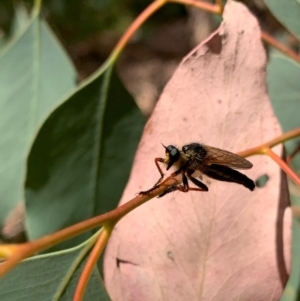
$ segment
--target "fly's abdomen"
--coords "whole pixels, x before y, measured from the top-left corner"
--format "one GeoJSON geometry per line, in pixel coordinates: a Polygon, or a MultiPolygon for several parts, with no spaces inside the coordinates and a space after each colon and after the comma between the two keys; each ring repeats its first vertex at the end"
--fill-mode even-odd
{"type": "Polygon", "coordinates": [[[201,167],[201,171],[209,177],[220,181],[232,182],[240,184],[244,186],[250,190],[253,191],[255,187],[255,185],[253,181],[245,175],[235,170],[225,166],[214,164],[210,165],[204,166],[201,167]]]}

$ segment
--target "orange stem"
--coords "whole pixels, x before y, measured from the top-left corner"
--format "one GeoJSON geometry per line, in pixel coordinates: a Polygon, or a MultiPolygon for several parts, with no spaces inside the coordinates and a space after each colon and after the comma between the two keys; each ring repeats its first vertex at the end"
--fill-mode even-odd
{"type": "MultiPolygon", "coordinates": [[[[149,5],[133,22],[126,31],[116,45],[113,50],[108,61],[112,60],[116,60],[119,55],[131,38],[146,20],[162,7],[166,4],[171,2],[176,3],[193,6],[207,11],[213,13],[218,14],[222,14],[223,7],[218,5],[212,4],[204,1],[190,0],[156,0],[149,5]]],[[[222,2],[221,0],[217,1],[222,2]]]]}
{"type": "MultiPolygon", "coordinates": [[[[196,7],[203,10],[207,11],[211,13],[221,15],[222,13],[223,8],[221,5],[221,7],[217,4],[212,4],[208,2],[195,0],[168,0],[168,2],[170,2],[191,6],[196,7]]],[[[221,1],[217,1],[215,2],[219,2],[221,1]]]]}
{"type": "Polygon", "coordinates": [[[300,143],[299,143],[292,153],[286,158],[286,161],[288,165],[290,165],[292,160],[293,160],[300,150],[300,143]]]}
{"type": "MultiPolygon", "coordinates": [[[[189,0],[169,0],[169,2],[172,2],[196,7],[215,14],[222,15],[223,11],[223,5],[222,0],[216,0],[216,4],[211,4],[203,1],[189,0]]],[[[267,33],[262,31],[261,36],[262,40],[269,44],[281,52],[285,54],[291,58],[299,63],[300,63],[300,56],[295,52],[291,49],[267,33]]]]}
{"type": "MultiPolygon", "coordinates": [[[[212,4],[204,1],[192,0],[156,0],[149,5],[133,22],[126,31],[116,45],[107,61],[103,64],[99,70],[100,73],[109,65],[111,64],[111,61],[115,61],[118,57],[123,49],[127,44],[132,37],[147,19],[150,17],[163,6],[168,3],[175,3],[192,6],[209,12],[215,14],[222,15],[223,11],[223,5],[222,0],[216,0],[216,4],[212,4]]],[[[274,47],[287,55],[298,62],[300,62],[300,56],[289,48],[268,34],[262,31],[261,36],[263,40],[274,47]]]]}
{"type": "Polygon", "coordinates": [[[265,148],[264,150],[265,154],[266,154],[274,160],[289,177],[300,187],[300,179],[296,173],[289,167],[285,161],[284,161],[276,154],[269,148],[265,148]]]}
{"type": "Polygon", "coordinates": [[[119,55],[131,38],[146,20],[157,11],[164,5],[167,3],[167,0],[156,0],[149,5],[133,22],[126,31],[118,42],[116,46],[114,48],[110,56],[110,59],[116,60],[119,55]]]}
{"type": "Polygon", "coordinates": [[[283,134],[282,135],[267,142],[261,145],[238,153],[240,156],[247,157],[252,155],[261,154],[265,154],[265,148],[271,148],[286,141],[293,139],[299,136],[300,136],[300,128],[298,128],[293,130],[292,130],[283,134]]]}
{"type": "Polygon", "coordinates": [[[82,272],[74,295],[73,301],[79,301],[83,300],[84,294],[85,291],[89,280],[93,270],[110,236],[112,229],[111,227],[104,227],[100,234],[96,244],[91,252],[82,272]]]}
{"type": "Polygon", "coordinates": [[[18,244],[0,244],[1,248],[0,249],[0,258],[7,258],[13,254],[13,253],[17,251],[19,247],[18,244]]]}
{"type": "Polygon", "coordinates": [[[121,206],[111,211],[89,219],[48,235],[42,237],[34,241],[28,242],[23,244],[19,244],[17,248],[0,267],[0,277],[4,275],[17,265],[20,261],[41,251],[80,234],[86,232],[102,225],[105,227],[113,223],[117,223],[123,216],[142,204],[164,192],[166,188],[178,183],[176,179],[169,177],[164,181],[163,181],[159,187],[147,195],[139,195],[121,206]]]}
{"type": "Polygon", "coordinates": [[[285,45],[281,43],[276,39],[265,32],[262,32],[261,34],[262,40],[263,40],[274,47],[275,48],[288,56],[299,63],[300,63],[300,56],[295,52],[285,45]]]}
{"type": "Polygon", "coordinates": [[[300,128],[298,128],[285,133],[282,135],[266,143],[248,150],[239,153],[240,156],[247,157],[251,155],[260,154],[269,155],[282,169],[296,184],[300,186],[300,179],[296,173],[279,157],[271,150],[271,148],[277,145],[286,141],[297,137],[300,136],[300,128]]]}
{"type": "Polygon", "coordinates": [[[217,4],[220,10],[220,15],[224,14],[223,13],[224,6],[223,5],[223,1],[221,0],[216,0],[216,4],[217,4]]]}

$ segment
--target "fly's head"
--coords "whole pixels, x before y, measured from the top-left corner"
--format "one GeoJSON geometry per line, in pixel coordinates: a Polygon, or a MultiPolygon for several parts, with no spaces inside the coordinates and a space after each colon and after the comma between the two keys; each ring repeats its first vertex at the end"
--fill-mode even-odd
{"type": "Polygon", "coordinates": [[[181,157],[181,153],[180,152],[175,146],[171,145],[167,146],[167,147],[163,145],[165,149],[165,155],[164,162],[167,166],[167,168],[165,169],[170,170],[168,169],[174,165],[174,164],[179,163],[181,157]]]}

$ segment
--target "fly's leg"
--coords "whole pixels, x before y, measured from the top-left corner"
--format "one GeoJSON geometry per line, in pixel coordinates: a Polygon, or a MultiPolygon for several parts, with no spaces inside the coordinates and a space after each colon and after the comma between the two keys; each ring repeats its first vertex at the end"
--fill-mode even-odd
{"type": "MultiPolygon", "coordinates": [[[[183,185],[177,185],[177,184],[170,187],[166,189],[163,193],[158,196],[158,198],[162,197],[167,194],[177,190],[184,192],[187,192],[192,189],[190,187],[189,189],[188,181],[186,176],[182,171],[182,177],[183,185]]],[[[179,174],[180,170],[172,174],[171,176],[175,176],[179,174]]]]}
{"type": "Polygon", "coordinates": [[[163,164],[164,160],[163,158],[155,158],[155,163],[158,170],[161,176],[159,179],[151,189],[144,191],[139,192],[139,195],[146,195],[148,194],[157,188],[159,183],[163,180],[164,176],[164,174],[161,169],[161,168],[158,163],[158,162],[162,162],[163,164]]]}
{"type": "Polygon", "coordinates": [[[208,191],[208,187],[203,183],[198,180],[190,175],[195,171],[188,171],[187,173],[187,177],[183,172],[182,177],[183,185],[174,185],[165,190],[165,192],[158,196],[159,198],[165,195],[174,191],[178,190],[182,192],[195,191],[208,191]],[[199,187],[200,188],[197,188],[189,187],[188,180],[189,178],[195,185],[199,187]]]}
{"type": "MultiPolygon", "coordinates": [[[[164,174],[161,169],[158,163],[159,162],[164,162],[164,159],[162,158],[155,158],[155,163],[161,175],[161,177],[160,178],[152,188],[148,190],[139,192],[139,195],[146,195],[150,193],[159,187],[159,185],[163,179],[164,178],[164,174]]],[[[174,190],[172,189],[177,190],[177,188],[174,188],[178,185],[174,185],[166,189],[166,191],[157,197],[160,197],[164,195],[173,191],[174,190]]],[[[170,177],[174,177],[181,173],[181,168],[170,175],[170,177]]]]}
{"type": "Polygon", "coordinates": [[[188,192],[189,190],[188,180],[185,174],[183,172],[182,174],[182,179],[183,185],[177,185],[177,190],[179,190],[183,192],[188,192]]]}
{"type": "MultiPolygon", "coordinates": [[[[173,185],[169,187],[161,194],[156,198],[160,198],[167,194],[177,190],[180,190],[179,186],[180,187],[183,185],[174,184],[176,185],[173,185]]],[[[175,177],[179,174],[182,173],[183,178],[183,182],[184,180],[188,186],[186,177],[180,168],[179,170],[178,170],[171,174],[171,177],[175,177]],[[185,180],[184,178],[185,176],[185,180]]]]}
{"type": "Polygon", "coordinates": [[[164,177],[164,173],[162,171],[160,166],[159,166],[158,162],[162,162],[163,164],[164,160],[163,158],[155,158],[155,163],[159,172],[161,176],[158,181],[157,181],[153,187],[155,187],[162,181],[164,177]]]}
{"type": "Polygon", "coordinates": [[[195,178],[191,175],[193,173],[189,172],[188,171],[187,175],[190,180],[197,186],[201,189],[195,188],[191,188],[188,190],[204,191],[208,191],[208,187],[203,183],[195,178]]]}

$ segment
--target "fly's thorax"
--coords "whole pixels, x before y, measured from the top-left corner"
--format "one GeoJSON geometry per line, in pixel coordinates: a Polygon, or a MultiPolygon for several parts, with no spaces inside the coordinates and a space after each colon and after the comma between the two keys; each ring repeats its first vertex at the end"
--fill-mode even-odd
{"type": "Polygon", "coordinates": [[[189,156],[182,151],[180,151],[180,159],[178,163],[180,164],[180,167],[186,164],[189,160],[189,156]]]}
{"type": "Polygon", "coordinates": [[[189,170],[201,170],[201,166],[204,159],[207,153],[205,149],[202,144],[196,143],[193,143],[185,145],[182,148],[182,157],[186,157],[186,164],[189,170]]]}
{"type": "Polygon", "coordinates": [[[207,152],[204,146],[198,143],[192,143],[183,146],[182,151],[188,158],[192,158],[197,156],[199,161],[200,158],[204,159],[207,154],[207,152]]]}

